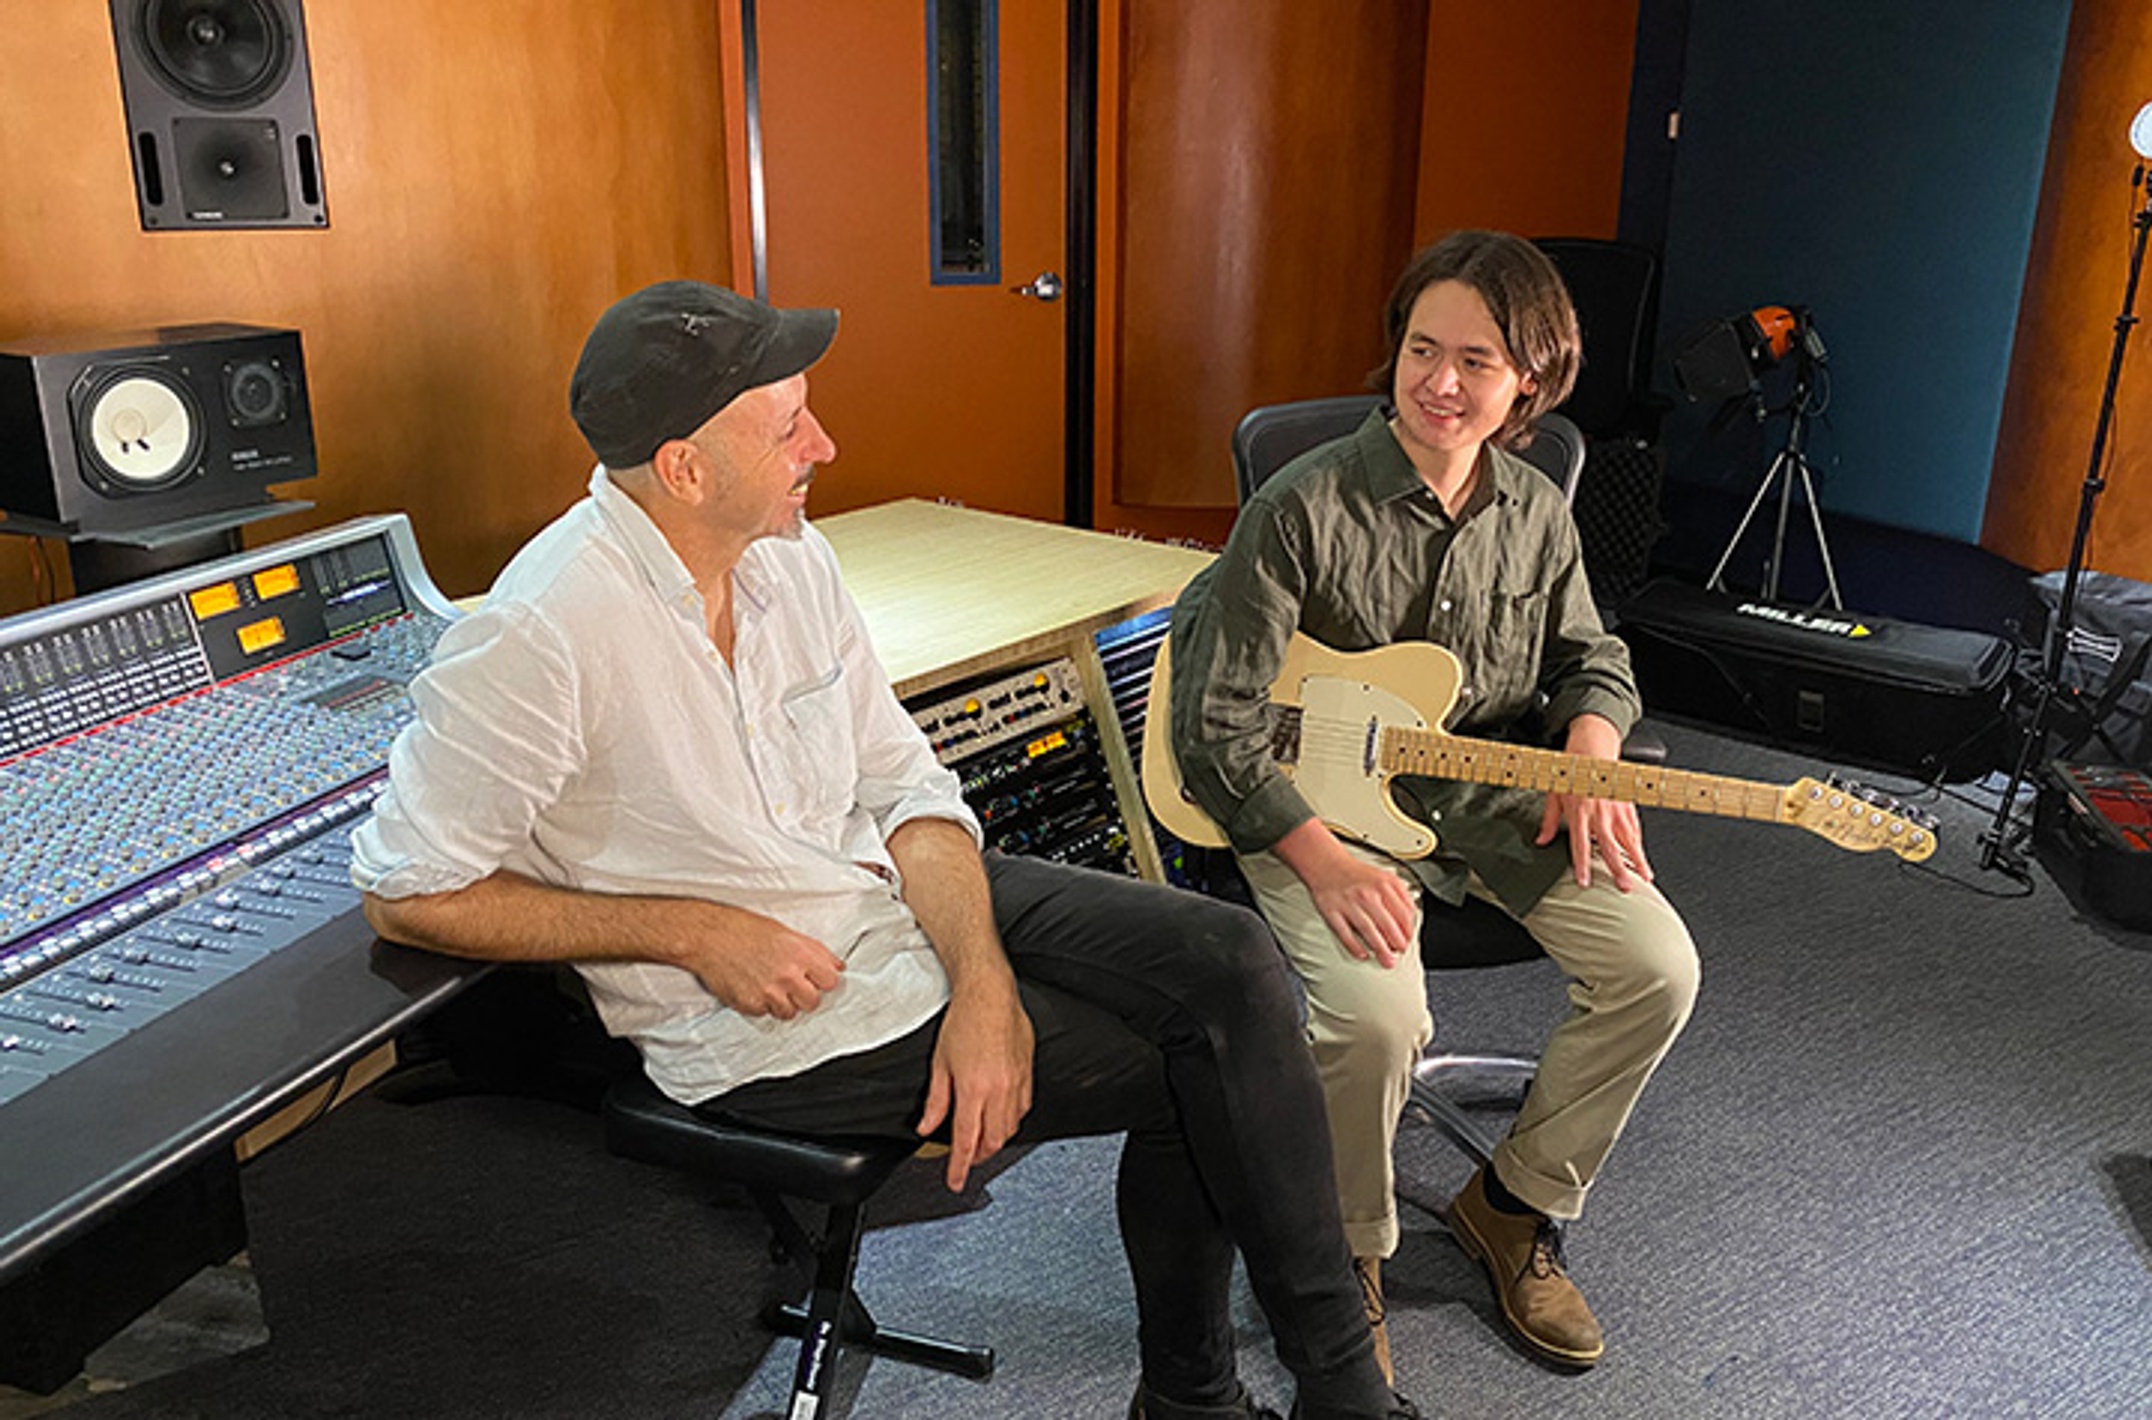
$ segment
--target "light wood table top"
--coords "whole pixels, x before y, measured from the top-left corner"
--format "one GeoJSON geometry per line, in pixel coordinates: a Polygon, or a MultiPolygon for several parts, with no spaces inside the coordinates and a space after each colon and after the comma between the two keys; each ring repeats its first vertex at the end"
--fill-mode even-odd
{"type": "Polygon", "coordinates": [[[909,695],[1023,659],[1030,652],[1052,653],[1066,642],[1172,602],[1185,583],[1213,559],[1209,552],[920,500],[902,500],[837,514],[814,523],[831,541],[893,685],[900,695],[909,695]]]}

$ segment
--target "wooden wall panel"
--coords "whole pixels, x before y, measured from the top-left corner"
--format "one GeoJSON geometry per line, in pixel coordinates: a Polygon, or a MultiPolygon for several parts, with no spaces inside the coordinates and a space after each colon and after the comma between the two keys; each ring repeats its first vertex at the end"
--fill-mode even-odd
{"type": "Polygon", "coordinates": [[[1120,303],[1113,296],[1121,287],[1121,233],[1114,195],[1121,190],[1121,112],[1128,76],[1122,53],[1127,34],[1127,8],[1148,0],[1099,0],[1098,115],[1098,305],[1092,368],[1092,444],[1096,473],[1091,486],[1091,526],[1109,531],[1219,548],[1233,528],[1234,507],[1166,508],[1121,502],[1113,474],[1115,430],[1120,427],[1119,382],[1121,359],[1120,303]]]}
{"type": "MultiPolygon", "coordinates": [[[[717,5],[713,0],[637,0],[632,13],[573,0],[314,0],[305,6],[331,227],[324,231],[141,232],[136,216],[110,22],[104,4],[0,0],[0,170],[9,173],[10,202],[0,221],[0,338],[217,319],[297,326],[305,342],[322,474],[286,491],[319,504],[312,513],[269,521],[248,534],[260,542],[368,511],[408,510],[434,576],[454,595],[480,590],[531,531],[580,495],[590,461],[564,407],[569,370],[590,321],[614,297],[649,281],[682,275],[722,281],[730,276],[717,5]]],[[[36,601],[28,538],[0,537],[0,613],[36,601]]]]}
{"type": "Polygon", "coordinates": [[[1617,234],[1629,97],[1639,0],[1576,0],[1560,8],[1558,19],[1543,7],[1431,0],[1415,234],[1420,245],[1458,228],[1490,228],[1534,236],[1613,238],[1617,234]]]}
{"type": "Polygon", "coordinates": [[[1241,414],[1258,403],[1354,390],[1381,357],[1380,306],[1412,244],[1427,0],[1338,0],[1318,6],[1287,0],[1123,0],[1118,148],[1121,189],[1116,244],[1114,429],[1102,446],[1118,504],[1230,509],[1235,502],[1228,439],[1241,414]]]}
{"type": "MultiPolygon", "coordinates": [[[[2075,0],[2016,332],[1981,537],[1982,546],[2036,572],[2059,568],[2067,561],[2127,274],[2133,156],[2126,137],[2131,118],[2152,94],[2152,14],[2140,0],[2075,0]]],[[[2110,439],[2107,487],[2097,506],[2088,558],[2091,567],[2144,581],[2152,577],[2152,389],[2152,341],[2141,324],[2131,338],[2110,439]]],[[[2142,320],[2152,302],[2152,282],[2140,288],[2137,313],[2142,320]]]]}

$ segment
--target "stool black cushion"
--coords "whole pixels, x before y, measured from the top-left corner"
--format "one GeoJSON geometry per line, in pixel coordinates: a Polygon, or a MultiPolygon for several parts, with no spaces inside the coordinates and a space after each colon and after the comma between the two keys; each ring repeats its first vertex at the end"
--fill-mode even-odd
{"type": "Polygon", "coordinates": [[[621,1156],[824,1204],[856,1204],[867,1199],[920,1145],[900,1138],[811,1138],[775,1133],[713,1119],[668,1098],[639,1072],[613,1085],[603,1106],[607,1148],[621,1156]]]}

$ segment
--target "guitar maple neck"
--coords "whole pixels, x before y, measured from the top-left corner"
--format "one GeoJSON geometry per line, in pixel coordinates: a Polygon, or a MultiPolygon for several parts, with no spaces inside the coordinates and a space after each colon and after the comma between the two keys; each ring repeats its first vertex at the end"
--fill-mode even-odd
{"type": "Polygon", "coordinates": [[[1382,729],[1380,755],[1385,772],[1493,784],[1631,802],[1647,806],[1763,821],[1778,821],[1787,787],[1656,766],[1610,761],[1549,750],[1398,727],[1382,729]]]}

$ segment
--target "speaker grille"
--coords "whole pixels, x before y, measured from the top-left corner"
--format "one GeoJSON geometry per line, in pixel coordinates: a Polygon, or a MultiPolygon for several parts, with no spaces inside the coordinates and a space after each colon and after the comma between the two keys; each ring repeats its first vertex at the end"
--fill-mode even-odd
{"type": "Polygon", "coordinates": [[[245,108],[276,92],[291,65],[292,39],[276,7],[264,0],[147,0],[141,13],[140,35],[145,55],[158,78],[180,98],[214,108],[245,108]]]}

